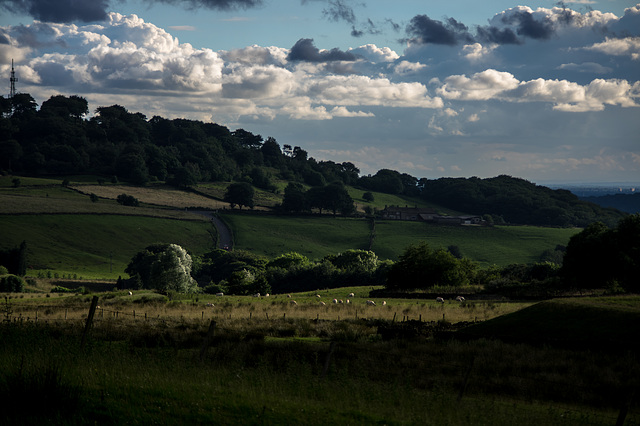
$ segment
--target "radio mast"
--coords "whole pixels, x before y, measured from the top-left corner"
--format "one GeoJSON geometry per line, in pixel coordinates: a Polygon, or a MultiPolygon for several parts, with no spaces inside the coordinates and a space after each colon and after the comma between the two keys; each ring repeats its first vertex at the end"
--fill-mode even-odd
{"type": "Polygon", "coordinates": [[[11,99],[15,96],[16,92],[15,83],[19,80],[17,79],[19,78],[15,77],[15,73],[13,59],[12,60],[11,70],[10,79],[10,91],[9,98],[11,99]]]}

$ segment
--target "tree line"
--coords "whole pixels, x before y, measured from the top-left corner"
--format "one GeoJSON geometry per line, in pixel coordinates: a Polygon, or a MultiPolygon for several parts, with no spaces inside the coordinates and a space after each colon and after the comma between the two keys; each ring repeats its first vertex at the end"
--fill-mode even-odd
{"type": "Polygon", "coordinates": [[[604,290],[610,293],[637,293],[640,289],[638,278],[640,274],[640,214],[626,216],[612,229],[601,223],[592,224],[570,239],[560,263],[545,261],[529,264],[515,264],[502,267],[493,266],[483,269],[460,253],[455,246],[434,249],[424,242],[407,247],[396,262],[390,260],[380,261],[374,252],[366,250],[349,250],[314,261],[299,253],[286,253],[272,259],[241,250],[230,251],[218,249],[201,256],[193,256],[174,244],[151,245],[133,257],[126,270],[131,278],[118,280],[118,288],[150,288],[162,291],[221,293],[238,295],[297,292],[349,286],[384,286],[387,291],[402,292],[428,291],[435,288],[454,288],[460,292],[470,289],[513,297],[551,297],[566,292],[592,290],[604,290]]]}
{"type": "MultiPolygon", "coordinates": [[[[556,226],[586,226],[598,220],[612,227],[625,215],[619,211],[583,201],[569,191],[549,189],[518,178],[503,175],[492,178],[420,178],[384,168],[373,175],[360,176],[360,170],[351,162],[317,161],[299,146],[280,145],[274,137],[263,137],[243,129],[232,130],[218,124],[186,119],[168,119],[158,116],[148,118],[143,114],[130,112],[121,105],[99,106],[90,119],[87,100],[78,96],[53,96],[39,106],[29,94],[23,93],[8,99],[0,96],[0,172],[7,174],[42,176],[50,175],[93,174],[115,181],[119,180],[141,185],[151,182],[164,182],[184,188],[203,182],[219,181],[243,183],[269,191],[276,191],[274,179],[290,181],[282,207],[283,212],[304,212],[313,209],[351,215],[353,208],[338,184],[355,186],[364,190],[422,198],[426,201],[473,215],[484,215],[489,222],[556,226]]],[[[238,203],[251,208],[251,203],[238,203]]]]}

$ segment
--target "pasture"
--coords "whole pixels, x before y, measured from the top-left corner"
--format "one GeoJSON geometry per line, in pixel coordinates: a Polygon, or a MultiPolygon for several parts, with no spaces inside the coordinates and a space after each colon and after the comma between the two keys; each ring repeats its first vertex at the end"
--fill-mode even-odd
{"type": "MultiPolygon", "coordinates": [[[[396,260],[408,245],[426,241],[433,248],[446,248],[450,245],[458,245],[463,255],[485,266],[493,264],[504,266],[514,263],[536,263],[544,250],[553,249],[558,245],[566,245],[570,237],[580,230],[573,228],[549,228],[526,226],[498,226],[490,227],[441,225],[406,221],[376,221],[372,249],[380,259],[396,260]]],[[[235,215],[225,213],[221,215],[234,229],[235,248],[247,250],[270,257],[292,251],[298,252],[312,259],[320,259],[329,254],[335,254],[348,249],[369,249],[371,229],[368,221],[353,218],[308,216],[279,216],[244,214],[235,215]]]]}
{"type": "MultiPolygon", "coordinates": [[[[324,319],[313,294],[292,294],[299,304],[284,311],[287,317],[262,314],[280,300],[268,298],[216,298],[215,307],[206,307],[207,299],[173,299],[147,292],[112,292],[99,294],[99,307],[83,348],[80,341],[92,295],[6,298],[0,336],[5,344],[0,347],[0,397],[6,404],[0,414],[0,423],[90,424],[201,424],[345,424],[552,425],[615,424],[621,417],[626,424],[638,424],[637,400],[629,399],[640,382],[637,353],[616,350],[612,353],[595,338],[579,349],[524,341],[510,343],[497,340],[489,329],[472,340],[455,338],[457,326],[443,336],[432,332],[412,338],[383,339],[379,327],[431,325],[429,330],[448,330],[447,322],[390,321],[375,317],[387,307],[364,307],[365,288],[336,289],[326,297],[353,291],[362,294],[355,305],[367,313],[357,318],[324,319]],[[53,313],[70,312],[74,306],[84,317],[44,317],[53,313]],[[38,322],[24,315],[34,306],[40,307],[38,322]],[[304,317],[294,317],[292,311],[308,305],[304,317]],[[37,400],[38,410],[31,409],[37,400]]],[[[475,325],[491,326],[492,322],[509,318],[532,309],[518,325],[523,331],[544,319],[534,304],[513,305],[513,310],[505,303],[494,309],[502,315],[475,325]]],[[[633,322],[639,302],[637,297],[604,302],[609,313],[599,317],[605,327],[612,316],[624,316],[633,322]]],[[[456,304],[425,301],[423,313],[431,310],[452,319],[456,310],[468,309],[456,304]]],[[[568,300],[550,303],[543,314],[561,318],[566,307],[582,301],[568,300]]],[[[411,307],[416,301],[388,300],[389,307],[411,307]]],[[[497,302],[475,302],[477,311],[497,302]]],[[[346,315],[348,306],[338,307],[346,315]]]]}

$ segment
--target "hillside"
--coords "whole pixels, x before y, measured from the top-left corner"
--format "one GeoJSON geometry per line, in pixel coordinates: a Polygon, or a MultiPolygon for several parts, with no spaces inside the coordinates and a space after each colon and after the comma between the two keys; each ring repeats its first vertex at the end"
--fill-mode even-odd
{"type": "MultiPolygon", "coordinates": [[[[543,252],[565,244],[578,229],[569,228],[513,227],[474,227],[446,226],[404,221],[377,221],[374,230],[368,220],[327,215],[281,215],[252,213],[229,209],[228,204],[212,197],[161,185],[142,187],[103,183],[99,186],[91,182],[95,177],[70,177],[69,187],[60,186],[60,180],[22,177],[20,187],[14,188],[11,183],[14,177],[2,176],[0,183],[0,250],[8,250],[27,240],[30,275],[51,274],[114,279],[123,274],[124,268],[134,254],[149,244],[160,242],[176,242],[196,254],[206,253],[216,246],[216,231],[206,217],[186,211],[184,207],[218,209],[234,233],[235,247],[272,258],[291,251],[299,252],[312,259],[318,259],[350,249],[373,249],[380,259],[396,259],[408,245],[426,241],[435,248],[456,245],[464,255],[484,265],[536,262],[543,252]],[[139,208],[119,205],[113,198],[122,193],[133,195],[141,201],[139,208]],[[100,197],[94,203],[87,193],[97,193],[100,197]]],[[[383,209],[385,204],[414,204],[450,212],[433,204],[429,205],[411,197],[374,193],[374,201],[366,202],[360,198],[355,203],[383,209]]],[[[219,183],[218,192],[223,192],[224,185],[219,183]]],[[[359,190],[349,189],[357,196],[359,190]]]]}
{"type": "MultiPolygon", "coordinates": [[[[425,179],[383,168],[373,175],[361,176],[358,168],[350,162],[317,161],[299,146],[280,145],[274,137],[265,138],[244,129],[231,130],[221,125],[185,119],[167,119],[156,116],[149,119],[142,114],[129,112],[125,107],[118,105],[98,107],[94,116],[89,119],[82,118],[88,113],[88,102],[79,96],[53,96],[38,108],[36,102],[26,93],[15,99],[20,105],[9,105],[0,117],[0,127],[7,130],[0,133],[0,172],[31,177],[82,175],[99,176],[102,184],[121,181],[141,186],[163,182],[177,188],[202,191],[204,195],[219,191],[219,182],[249,183],[257,190],[256,198],[262,206],[275,207],[279,200],[273,194],[286,194],[287,188],[315,197],[315,202],[282,204],[285,211],[298,213],[325,209],[330,200],[319,198],[321,188],[340,183],[346,186],[350,197],[356,199],[366,191],[399,197],[397,205],[436,205],[443,209],[481,216],[499,224],[505,223],[548,226],[583,227],[597,220],[613,227],[624,214],[618,210],[605,208],[579,199],[568,191],[550,189],[515,177],[425,179]]],[[[376,195],[379,208],[391,204],[391,200],[376,195]]],[[[349,214],[351,209],[342,205],[337,209],[349,214]]],[[[338,193],[330,187],[333,196],[338,193]]]]}

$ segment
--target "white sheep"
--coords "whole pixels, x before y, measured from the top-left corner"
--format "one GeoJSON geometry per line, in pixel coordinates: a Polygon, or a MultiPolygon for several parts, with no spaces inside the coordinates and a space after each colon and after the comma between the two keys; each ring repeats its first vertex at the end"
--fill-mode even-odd
{"type": "Polygon", "coordinates": [[[320,294],[316,294],[316,295],[317,298],[321,298],[321,295],[320,294]]]}
{"type": "Polygon", "coordinates": [[[369,306],[376,306],[376,303],[375,302],[371,300],[367,300],[366,303],[369,306]]]}
{"type": "Polygon", "coordinates": [[[386,300],[385,302],[384,300],[382,303],[383,306],[387,304],[386,300]]]}
{"type": "Polygon", "coordinates": [[[352,293],[349,293],[348,297],[355,297],[355,295],[352,291],[352,293]]]}
{"type": "Polygon", "coordinates": [[[130,290],[128,293],[129,296],[132,296],[133,294],[130,290]]]}
{"type": "Polygon", "coordinates": [[[207,303],[206,306],[209,307],[213,307],[216,306],[212,303],[207,303]]]}
{"type": "Polygon", "coordinates": [[[291,294],[287,294],[287,297],[290,298],[292,297],[291,294]]]}
{"type": "Polygon", "coordinates": [[[267,293],[266,292],[265,297],[269,297],[270,295],[271,294],[267,293]]]}
{"type": "Polygon", "coordinates": [[[319,302],[321,306],[326,306],[326,303],[321,301],[322,302],[319,302]]]}
{"type": "Polygon", "coordinates": [[[289,302],[291,303],[289,304],[293,305],[297,305],[297,302],[294,300],[293,300],[289,302]]]}
{"type": "Polygon", "coordinates": [[[441,297],[437,297],[436,300],[436,302],[442,303],[446,302],[443,300],[445,299],[441,297]]]}
{"type": "Polygon", "coordinates": [[[219,292],[215,294],[217,297],[221,297],[225,295],[223,294],[225,293],[219,292]]]}
{"type": "Polygon", "coordinates": [[[338,300],[334,298],[332,302],[335,304],[339,303],[338,302],[338,300]]]}
{"type": "Polygon", "coordinates": [[[345,302],[341,299],[337,301],[339,302],[338,303],[342,304],[345,302]]]}
{"type": "Polygon", "coordinates": [[[457,296],[456,299],[456,301],[460,302],[464,302],[465,300],[466,299],[462,296],[457,296]]]}
{"type": "Polygon", "coordinates": [[[350,304],[351,303],[349,299],[347,299],[346,302],[348,304],[350,304]]]}
{"type": "Polygon", "coordinates": [[[252,296],[254,297],[260,297],[260,293],[257,293],[252,296]]]}

